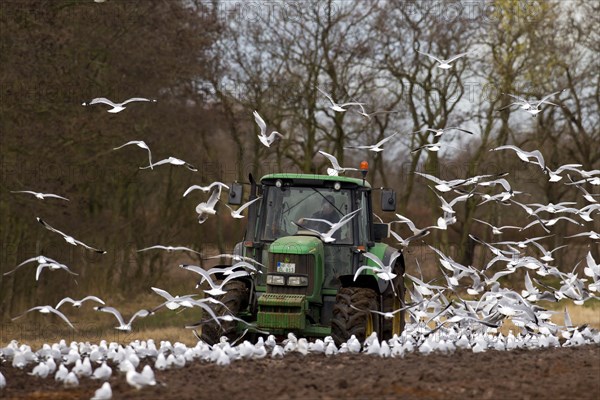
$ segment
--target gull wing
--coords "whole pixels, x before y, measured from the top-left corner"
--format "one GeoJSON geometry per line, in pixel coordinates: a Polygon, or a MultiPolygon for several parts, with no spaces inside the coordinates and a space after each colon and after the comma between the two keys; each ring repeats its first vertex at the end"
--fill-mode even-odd
{"type": "Polygon", "coordinates": [[[260,129],[261,133],[262,136],[266,136],[266,123],[257,111],[254,111],[253,114],[256,122],[260,129]]]}
{"type": "Polygon", "coordinates": [[[340,166],[338,161],[336,157],[330,154],[323,151],[319,150],[319,153],[328,158],[332,165],[336,170],[339,170],[343,168],[340,166]]]}
{"type": "Polygon", "coordinates": [[[431,54],[419,51],[419,50],[416,51],[419,53],[425,55],[433,59],[439,63],[442,64],[444,63],[444,61],[438,58],[431,54]]]}
{"type": "Polygon", "coordinates": [[[121,107],[122,106],[131,102],[141,101],[146,102],[153,102],[156,100],[152,100],[145,98],[138,97],[134,97],[129,99],[128,99],[121,103],[121,107]]]}

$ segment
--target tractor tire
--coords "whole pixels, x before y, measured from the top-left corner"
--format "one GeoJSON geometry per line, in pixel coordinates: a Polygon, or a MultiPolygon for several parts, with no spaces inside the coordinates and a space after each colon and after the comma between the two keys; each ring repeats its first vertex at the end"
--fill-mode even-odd
{"type": "Polygon", "coordinates": [[[331,327],[332,336],[337,346],[345,342],[353,335],[362,343],[373,331],[378,331],[379,327],[378,318],[375,318],[376,314],[371,313],[369,310],[379,310],[378,294],[373,290],[367,288],[353,287],[346,287],[340,289],[336,297],[336,302],[333,307],[332,328],[331,327]]]}
{"type": "MultiPolygon", "coordinates": [[[[391,312],[403,307],[405,304],[405,289],[403,272],[397,271],[397,276],[391,283],[391,284],[383,294],[383,303],[382,312],[391,312]],[[391,288],[393,284],[394,289],[391,288]]],[[[403,310],[396,314],[393,319],[383,318],[382,338],[388,340],[392,338],[395,333],[399,335],[404,330],[405,322],[405,318],[407,311],[403,310]]]]}
{"type": "MultiPolygon", "coordinates": [[[[213,311],[218,316],[222,316],[231,314],[235,316],[247,307],[249,299],[249,291],[244,282],[238,281],[230,281],[223,288],[227,293],[220,296],[213,297],[223,303],[225,307],[219,304],[206,303],[213,311]]],[[[211,345],[219,342],[221,336],[226,336],[230,341],[236,338],[236,333],[237,321],[221,321],[220,327],[215,321],[210,321],[202,326],[200,339],[211,345]]],[[[207,313],[204,313],[204,317],[207,318],[207,313]]]]}

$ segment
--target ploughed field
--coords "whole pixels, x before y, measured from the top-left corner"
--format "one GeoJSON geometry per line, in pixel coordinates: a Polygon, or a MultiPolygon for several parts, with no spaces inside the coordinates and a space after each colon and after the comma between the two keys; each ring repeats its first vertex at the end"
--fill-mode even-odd
{"type": "MultiPolygon", "coordinates": [[[[470,350],[457,350],[451,353],[436,352],[425,355],[416,350],[401,357],[387,358],[365,354],[339,354],[328,357],[323,354],[302,355],[295,351],[275,360],[269,356],[260,359],[238,360],[223,366],[208,362],[195,361],[181,368],[174,368],[161,371],[155,370],[156,386],[137,389],[131,387],[113,365],[113,373],[110,379],[114,399],[337,399],[341,398],[372,399],[420,398],[435,399],[496,399],[509,398],[600,399],[600,346],[595,343],[582,346],[526,349],[514,349],[510,351],[489,350],[476,353],[470,350]]],[[[45,379],[29,376],[30,368],[18,369],[5,362],[0,368],[7,381],[6,389],[0,391],[0,398],[13,399],[90,399],[101,385],[98,381],[87,378],[81,378],[79,386],[68,389],[51,376],[45,379]]],[[[142,359],[138,370],[148,362],[142,359]]]]}

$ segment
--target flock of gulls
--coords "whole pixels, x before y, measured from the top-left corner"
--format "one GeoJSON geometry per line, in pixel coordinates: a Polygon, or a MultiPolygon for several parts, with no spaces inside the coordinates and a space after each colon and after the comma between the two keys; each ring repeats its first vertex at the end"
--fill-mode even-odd
{"type": "MultiPolygon", "coordinates": [[[[128,344],[102,341],[98,344],[79,342],[45,344],[35,352],[30,346],[13,341],[0,350],[0,363],[29,371],[30,375],[42,379],[53,378],[67,387],[77,386],[80,379],[93,379],[104,382],[94,395],[93,399],[109,399],[113,395],[109,381],[115,372],[124,375],[128,384],[137,389],[158,384],[153,371],[185,367],[194,361],[227,365],[236,360],[283,357],[292,352],[330,356],[347,353],[372,355],[379,357],[401,357],[412,352],[427,354],[434,352],[450,353],[458,349],[481,351],[600,344],[600,332],[587,326],[574,326],[565,307],[563,326],[552,322],[550,317],[558,311],[547,311],[538,301],[556,302],[565,298],[579,305],[596,298],[600,289],[600,266],[590,251],[572,269],[553,265],[554,254],[570,244],[548,249],[541,241],[561,233],[552,230],[558,221],[568,221],[571,229],[597,219],[600,207],[596,200],[599,195],[590,193],[583,185],[600,186],[600,170],[587,171],[579,164],[569,164],[549,169],[540,150],[526,151],[510,144],[489,149],[494,152],[503,151],[539,168],[542,175],[551,182],[564,185],[580,195],[581,201],[556,204],[528,203],[521,198],[527,194],[513,189],[508,172],[449,180],[418,172],[441,200],[435,225],[420,228],[409,218],[399,214],[389,223],[392,237],[400,248],[386,265],[370,253],[364,253],[365,258],[373,260],[377,266],[362,266],[356,274],[370,268],[379,279],[394,280],[393,262],[405,248],[427,236],[433,230],[445,230],[457,221],[455,206],[470,199],[479,199],[479,206],[493,202],[531,220],[522,226],[496,226],[479,219],[474,220],[491,229],[492,237],[499,237],[509,230],[520,233],[538,226],[548,234],[519,241],[496,240],[489,242],[471,234],[470,238],[489,253],[490,259],[485,265],[462,265],[434,246],[429,246],[439,259],[440,277],[426,282],[418,268],[406,277],[410,283],[401,309],[383,313],[377,310],[360,310],[391,318],[403,309],[410,316],[403,332],[388,340],[379,341],[375,333],[361,342],[355,336],[338,346],[331,337],[312,341],[290,334],[282,341],[265,331],[255,344],[244,339],[245,333],[232,343],[223,336],[219,343],[210,345],[200,340],[192,348],[180,343],[145,341],[134,341],[128,344]],[[501,286],[500,278],[524,270],[524,290],[518,291],[501,286]],[[505,321],[513,322],[514,328],[505,335],[499,330],[505,321]],[[551,277],[554,284],[543,281],[547,277],[551,277]]],[[[233,279],[261,272],[264,266],[251,259],[231,254],[221,254],[203,259],[228,257],[233,261],[232,267],[205,269],[201,266],[179,265],[199,279],[197,286],[209,297],[197,294],[173,295],[160,288],[150,288],[162,300],[151,307],[137,311],[127,319],[115,308],[93,294],[77,300],[67,296],[54,305],[34,306],[12,319],[18,319],[33,311],[55,315],[73,330],[77,328],[62,311],[69,306],[78,309],[91,302],[95,311],[110,314],[117,320],[116,330],[131,331],[134,321],[152,316],[161,309],[201,308],[206,319],[185,327],[194,329],[209,321],[220,322],[238,320],[234,315],[216,316],[208,304],[220,302],[213,297],[225,293],[224,285],[233,279]],[[218,271],[227,277],[221,283],[212,278],[218,271]]],[[[200,225],[215,214],[223,191],[230,188],[220,181],[205,185],[192,185],[183,192],[182,197],[208,193],[195,208],[200,225]]],[[[77,276],[67,265],[42,254],[26,259],[4,275],[17,274],[23,268],[36,265],[36,281],[44,271],[60,271],[77,276]]],[[[153,163],[151,148],[142,140],[133,140],[114,148],[115,152],[133,144],[147,152],[148,164],[138,168],[151,170],[167,164],[197,172],[191,163],[171,156],[153,163]]],[[[536,116],[543,105],[558,106],[548,100],[565,91],[557,91],[533,101],[508,93],[515,101],[503,108],[515,107],[536,116]]],[[[366,112],[364,102],[336,102],[331,95],[317,87],[330,104],[332,112],[354,111],[368,119],[375,114],[395,111],[366,112]]],[[[82,106],[109,105],[108,113],[120,113],[133,102],[156,103],[151,99],[136,97],[117,103],[102,97],[84,102],[82,106]]],[[[458,127],[428,127],[420,132],[431,132],[436,141],[412,150],[438,151],[442,145],[440,138],[452,130],[473,135],[471,131],[458,127]]],[[[268,132],[264,119],[255,110],[253,114],[259,132],[258,139],[267,149],[286,136],[276,131],[268,132]]],[[[54,227],[38,216],[37,221],[51,233],[61,236],[68,244],[101,254],[107,251],[89,245],[54,227]]],[[[346,215],[325,232],[316,231],[326,243],[335,243],[334,233],[361,210],[356,210],[346,215]]],[[[385,151],[383,146],[400,136],[398,132],[374,144],[352,145],[344,148],[377,152],[385,151]]],[[[333,155],[321,150],[317,152],[331,161],[326,173],[335,176],[357,169],[341,166],[333,155]]],[[[70,201],[64,196],[27,190],[12,191],[15,196],[32,195],[41,200],[70,201]]],[[[153,245],[137,251],[200,252],[184,246],[153,245]]],[[[450,69],[453,62],[469,54],[462,53],[446,59],[419,52],[435,61],[442,71],[450,69]]],[[[593,231],[583,231],[563,238],[585,238],[587,246],[598,246],[600,235],[593,231]]],[[[235,209],[227,208],[231,218],[244,218],[242,212],[258,198],[235,209]]],[[[8,384],[0,372],[0,390],[8,384]]]]}

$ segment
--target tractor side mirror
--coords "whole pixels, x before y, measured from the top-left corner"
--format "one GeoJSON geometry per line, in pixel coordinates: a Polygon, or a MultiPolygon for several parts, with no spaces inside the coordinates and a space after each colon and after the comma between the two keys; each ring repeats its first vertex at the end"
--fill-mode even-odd
{"type": "Polygon", "coordinates": [[[373,225],[374,241],[376,242],[380,242],[384,239],[389,237],[390,225],[385,223],[374,223],[373,225]]]}
{"type": "Polygon", "coordinates": [[[237,182],[230,185],[228,201],[228,204],[233,205],[238,205],[242,204],[243,190],[243,185],[237,182]]]}
{"type": "Polygon", "coordinates": [[[396,192],[390,189],[383,189],[381,192],[381,207],[382,211],[392,211],[392,212],[396,210],[396,192]]]}

